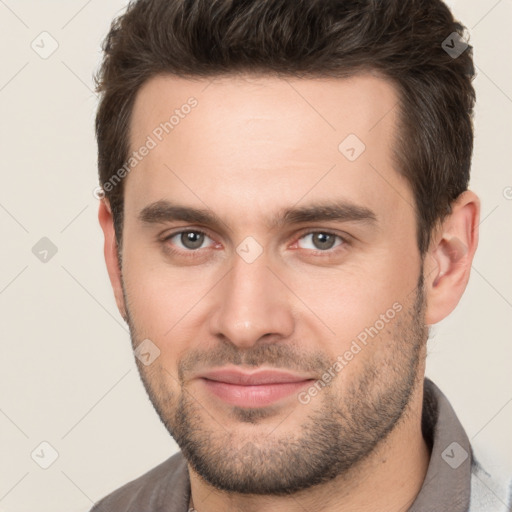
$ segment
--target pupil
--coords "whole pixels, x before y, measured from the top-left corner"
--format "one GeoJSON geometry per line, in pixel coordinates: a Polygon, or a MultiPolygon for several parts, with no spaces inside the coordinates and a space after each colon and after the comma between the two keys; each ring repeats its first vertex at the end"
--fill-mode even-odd
{"type": "Polygon", "coordinates": [[[317,248],[324,249],[328,249],[332,248],[334,240],[334,236],[324,233],[317,233],[313,235],[319,243],[314,244],[320,247],[317,248]]]}
{"type": "Polygon", "coordinates": [[[195,232],[186,232],[181,234],[181,241],[185,247],[192,249],[196,249],[200,247],[204,240],[204,234],[195,232]]]}

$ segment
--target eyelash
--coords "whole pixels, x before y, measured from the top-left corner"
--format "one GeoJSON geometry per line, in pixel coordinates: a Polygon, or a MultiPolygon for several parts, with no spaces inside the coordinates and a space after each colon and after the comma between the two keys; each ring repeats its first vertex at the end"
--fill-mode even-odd
{"type": "MultiPolygon", "coordinates": [[[[316,256],[323,257],[327,257],[335,255],[341,250],[343,250],[350,245],[349,239],[336,233],[324,230],[303,231],[297,238],[297,242],[308,235],[320,233],[333,236],[341,240],[340,244],[331,249],[325,250],[319,250],[303,249],[316,256]]],[[[184,257],[191,258],[195,258],[199,256],[201,252],[201,249],[189,250],[184,250],[167,247],[168,252],[184,257]]],[[[213,240],[211,236],[206,232],[200,229],[187,229],[174,232],[164,237],[162,242],[166,242],[178,235],[185,233],[190,233],[190,232],[203,235],[213,240]]]]}

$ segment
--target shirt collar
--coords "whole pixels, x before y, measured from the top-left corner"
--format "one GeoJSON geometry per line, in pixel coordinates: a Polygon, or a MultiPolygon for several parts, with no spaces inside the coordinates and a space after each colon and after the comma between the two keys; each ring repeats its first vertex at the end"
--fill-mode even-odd
{"type": "Polygon", "coordinates": [[[431,449],[431,456],[424,482],[420,491],[408,512],[424,512],[446,510],[453,512],[466,512],[469,508],[472,464],[473,460],[471,446],[468,438],[452,407],[445,396],[431,380],[425,377],[422,419],[422,429],[424,438],[431,449]]]}

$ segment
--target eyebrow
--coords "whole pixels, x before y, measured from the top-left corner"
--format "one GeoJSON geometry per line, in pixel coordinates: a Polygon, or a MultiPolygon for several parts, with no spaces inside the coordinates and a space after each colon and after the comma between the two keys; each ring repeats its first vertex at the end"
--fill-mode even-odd
{"type": "MultiPolygon", "coordinates": [[[[377,224],[377,215],[369,208],[344,200],[316,203],[301,207],[292,207],[281,210],[267,221],[266,225],[270,229],[280,228],[284,226],[310,222],[327,221],[350,222],[358,222],[370,224],[377,224]]],[[[181,205],[165,200],[159,200],[144,207],[138,214],[138,220],[145,224],[153,224],[180,221],[211,226],[219,226],[226,223],[209,209],[194,208],[181,205]]]]}

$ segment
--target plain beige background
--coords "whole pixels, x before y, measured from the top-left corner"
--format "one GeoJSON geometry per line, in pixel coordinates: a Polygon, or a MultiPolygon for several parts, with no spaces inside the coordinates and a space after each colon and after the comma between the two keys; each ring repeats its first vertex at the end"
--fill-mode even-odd
{"type": "MultiPolygon", "coordinates": [[[[0,381],[0,512],[86,512],[99,498],[158,464],[178,449],[158,419],[142,387],[131,352],[127,328],[117,310],[103,260],[102,234],[97,221],[98,203],[92,193],[97,184],[95,143],[93,125],[97,100],[93,92],[92,74],[99,64],[100,44],[114,15],[120,13],[127,2],[120,0],[26,1],[0,0],[0,29],[2,48],[0,83],[2,180],[0,190],[1,251],[0,284],[1,336],[0,381]],[[44,264],[31,249],[46,236],[58,251],[44,264]],[[52,461],[53,449],[59,457],[46,469],[39,467],[52,461]],[[57,44],[54,54],[41,58],[57,44]]],[[[512,17],[512,0],[461,0],[448,3],[468,28],[477,66],[476,134],[471,187],[482,199],[481,240],[469,286],[456,312],[432,330],[427,372],[448,396],[474,445],[488,455],[490,465],[512,472],[512,378],[511,373],[512,289],[512,239],[510,229],[512,213],[512,71],[510,21],[512,17]]]]}

